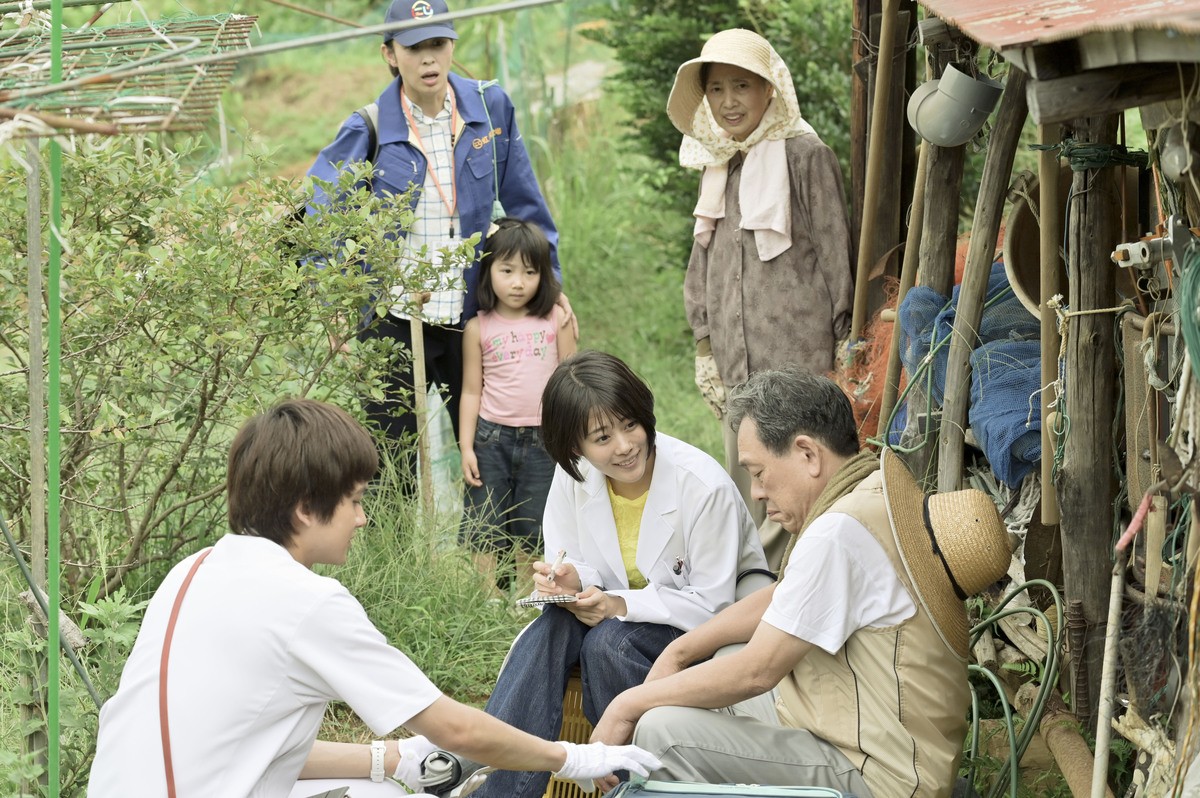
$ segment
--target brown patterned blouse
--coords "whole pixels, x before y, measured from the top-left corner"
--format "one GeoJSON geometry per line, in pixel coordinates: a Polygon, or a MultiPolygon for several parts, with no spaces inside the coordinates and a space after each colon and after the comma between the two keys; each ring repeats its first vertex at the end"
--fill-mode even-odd
{"type": "Polygon", "coordinates": [[[726,216],[718,221],[708,249],[694,243],[684,284],[686,314],[697,341],[708,336],[722,381],[729,387],[745,381],[752,372],[796,364],[822,374],[833,369],[835,345],[848,334],[852,309],[852,276],[849,239],[840,166],[833,151],[815,136],[801,135],[785,141],[792,197],[792,247],[767,263],[759,260],[753,231],[741,230],[741,212],[738,200],[742,171],[742,155],[730,159],[726,193],[726,216]]]}

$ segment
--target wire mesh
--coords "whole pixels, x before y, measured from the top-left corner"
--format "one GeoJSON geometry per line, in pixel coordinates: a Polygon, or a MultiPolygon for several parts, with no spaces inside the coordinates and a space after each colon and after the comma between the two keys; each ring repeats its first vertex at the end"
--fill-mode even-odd
{"type": "Polygon", "coordinates": [[[236,66],[235,58],[198,65],[180,64],[179,69],[162,68],[171,62],[246,49],[257,17],[235,14],[167,19],[150,23],[135,23],[63,33],[63,82],[58,85],[50,82],[50,30],[30,27],[11,35],[0,46],[0,115],[11,117],[26,111],[55,127],[72,127],[71,121],[93,123],[92,132],[124,133],[198,130],[206,125],[236,66]]]}

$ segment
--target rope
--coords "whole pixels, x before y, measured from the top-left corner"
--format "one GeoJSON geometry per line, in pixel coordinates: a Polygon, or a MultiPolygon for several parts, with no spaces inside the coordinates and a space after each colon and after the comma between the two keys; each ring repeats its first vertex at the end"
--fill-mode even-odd
{"type": "Polygon", "coordinates": [[[1133,166],[1143,169],[1148,168],[1149,156],[1145,150],[1129,150],[1126,146],[1119,144],[1081,143],[1069,137],[1058,144],[1040,145],[1030,145],[1031,150],[1058,151],[1058,158],[1067,160],[1072,170],[1077,172],[1114,166],[1133,166]]]}
{"type": "Polygon", "coordinates": [[[1051,425],[1051,431],[1056,441],[1052,471],[1053,480],[1057,483],[1065,455],[1065,442],[1070,430],[1070,419],[1067,413],[1065,383],[1063,365],[1067,360],[1068,338],[1068,321],[1071,317],[1112,313],[1116,314],[1117,318],[1135,309],[1130,301],[1114,307],[1068,311],[1062,294],[1057,294],[1047,301],[1047,306],[1055,312],[1060,339],[1060,347],[1058,357],[1058,378],[1050,385],[1043,387],[1043,392],[1053,386],[1056,399],[1047,407],[1056,410],[1055,416],[1061,420],[1051,425]]]}

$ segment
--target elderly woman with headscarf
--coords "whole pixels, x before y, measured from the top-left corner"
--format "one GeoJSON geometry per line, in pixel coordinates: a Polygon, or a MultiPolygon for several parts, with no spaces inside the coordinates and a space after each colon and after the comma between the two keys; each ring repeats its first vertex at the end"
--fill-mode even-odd
{"type": "MultiPolygon", "coordinates": [[[[684,136],[679,155],[682,166],[704,170],[695,211],[694,242],[683,289],[687,316],[697,342],[696,383],[719,419],[724,416],[725,387],[742,383],[754,372],[795,364],[820,374],[832,370],[837,342],[848,335],[852,305],[850,247],[840,167],[835,155],[802,117],[789,70],[767,40],[752,31],[731,28],[713,35],[703,47],[701,55],[680,66],[668,102],[667,115],[684,136]]],[[[765,508],[750,495],[750,478],[738,464],[736,436],[725,423],[726,465],[758,521],[762,522],[765,508]]],[[[768,511],[762,539],[772,566],[778,568],[786,540],[768,511]]]]}

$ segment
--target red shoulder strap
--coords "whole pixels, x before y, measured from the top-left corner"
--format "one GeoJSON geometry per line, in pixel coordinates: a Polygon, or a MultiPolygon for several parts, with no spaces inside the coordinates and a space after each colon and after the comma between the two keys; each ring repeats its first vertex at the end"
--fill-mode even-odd
{"type": "Polygon", "coordinates": [[[167,685],[169,654],[175,626],[183,599],[199,567],[213,549],[209,548],[199,555],[186,576],[173,605],[167,624],[160,663],[159,702],[162,745],[168,796],[172,798],[176,796],[169,736],[167,685]]]}

